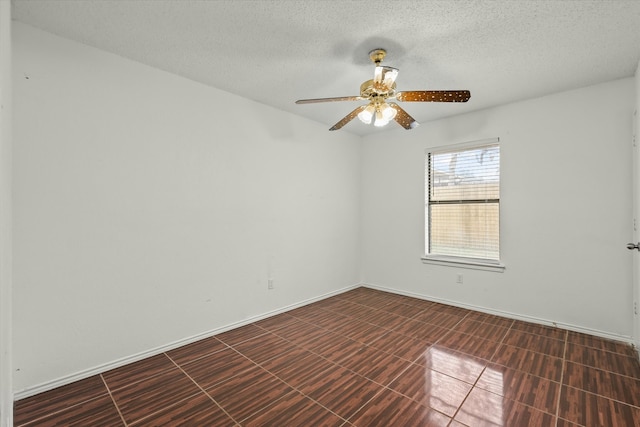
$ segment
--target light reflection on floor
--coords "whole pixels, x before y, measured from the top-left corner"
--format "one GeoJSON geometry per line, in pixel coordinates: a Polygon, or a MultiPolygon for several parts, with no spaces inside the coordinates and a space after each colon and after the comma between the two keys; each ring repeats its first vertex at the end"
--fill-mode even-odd
{"type": "Polygon", "coordinates": [[[499,394],[485,393],[491,398],[473,399],[473,405],[464,405],[456,417],[457,420],[470,422],[476,426],[480,421],[482,425],[495,426],[504,426],[503,396],[504,386],[502,373],[487,366],[487,362],[470,356],[443,348],[436,345],[431,348],[422,356],[424,365],[430,369],[425,369],[425,384],[425,395],[431,395],[429,406],[433,408],[438,408],[443,406],[442,390],[429,390],[433,385],[439,382],[438,373],[443,373],[467,382],[473,385],[480,375],[484,375],[485,379],[491,383],[492,389],[499,394]]]}

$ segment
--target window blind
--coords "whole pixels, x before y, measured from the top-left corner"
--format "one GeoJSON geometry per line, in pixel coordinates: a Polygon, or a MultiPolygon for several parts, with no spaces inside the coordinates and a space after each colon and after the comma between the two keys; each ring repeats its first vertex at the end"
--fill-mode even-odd
{"type": "Polygon", "coordinates": [[[437,151],[427,153],[426,164],[426,176],[427,254],[491,260],[499,260],[500,149],[498,142],[466,148],[437,151]]]}

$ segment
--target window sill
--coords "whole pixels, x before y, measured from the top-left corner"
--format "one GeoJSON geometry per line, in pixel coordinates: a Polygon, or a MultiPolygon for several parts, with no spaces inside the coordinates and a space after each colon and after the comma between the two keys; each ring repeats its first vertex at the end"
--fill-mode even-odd
{"type": "Polygon", "coordinates": [[[506,266],[500,262],[469,258],[462,258],[428,255],[424,255],[421,259],[424,264],[428,264],[463,268],[498,272],[503,273],[506,267],[506,266]]]}

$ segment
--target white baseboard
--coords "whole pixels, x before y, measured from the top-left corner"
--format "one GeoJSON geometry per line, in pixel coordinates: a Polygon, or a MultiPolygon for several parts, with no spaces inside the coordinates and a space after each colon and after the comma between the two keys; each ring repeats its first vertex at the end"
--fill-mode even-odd
{"type": "MultiPolygon", "coordinates": [[[[435,297],[409,292],[369,283],[362,283],[361,286],[396,294],[449,305],[481,312],[508,318],[554,327],[596,336],[616,341],[620,341],[629,344],[634,345],[633,337],[614,334],[602,331],[564,323],[560,322],[556,322],[531,316],[522,315],[504,311],[491,309],[479,306],[472,305],[435,297]]],[[[640,350],[636,345],[636,350],[640,350]]]]}
{"type": "Polygon", "coordinates": [[[13,396],[15,401],[29,397],[62,386],[100,374],[119,367],[151,357],[223,332],[250,324],[266,318],[310,304],[326,298],[340,294],[356,288],[362,286],[361,284],[356,284],[315,297],[311,298],[274,310],[217,328],[139,353],[125,357],[81,371],[66,376],[15,392],[13,396]]]}

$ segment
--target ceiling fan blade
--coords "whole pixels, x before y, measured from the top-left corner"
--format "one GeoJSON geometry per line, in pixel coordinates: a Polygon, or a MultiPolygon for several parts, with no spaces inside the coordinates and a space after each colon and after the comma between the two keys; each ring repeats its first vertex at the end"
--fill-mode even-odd
{"type": "Polygon", "coordinates": [[[387,103],[397,112],[394,118],[395,121],[401,125],[404,129],[408,130],[416,127],[420,124],[397,104],[392,102],[387,103]]]}
{"type": "Polygon", "coordinates": [[[466,102],[470,99],[471,93],[467,90],[442,90],[438,91],[409,91],[397,92],[395,97],[398,101],[413,102],[466,102]]]}
{"type": "Polygon", "coordinates": [[[320,98],[314,99],[306,99],[298,100],[294,103],[298,104],[319,103],[323,102],[344,101],[354,101],[367,99],[360,96],[347,96],[345,97],[320,98]]]}
{"type": "Polygon", "coordinates": [[[331,131],[337,130],[341,128],[356,117],[362,111],[366,108],[366,105],[359,107],[355,109],[329,129],[331,131]]]}

